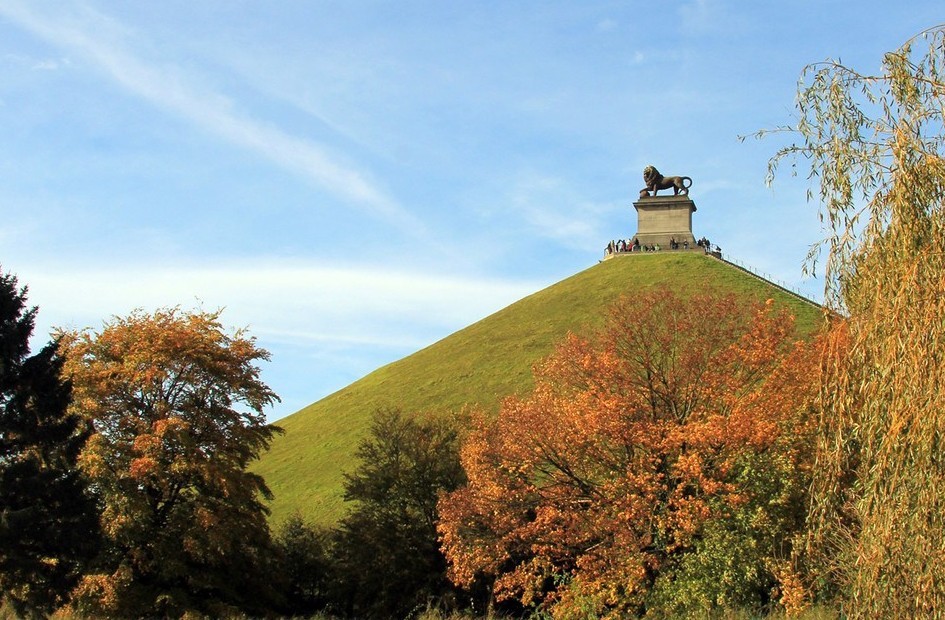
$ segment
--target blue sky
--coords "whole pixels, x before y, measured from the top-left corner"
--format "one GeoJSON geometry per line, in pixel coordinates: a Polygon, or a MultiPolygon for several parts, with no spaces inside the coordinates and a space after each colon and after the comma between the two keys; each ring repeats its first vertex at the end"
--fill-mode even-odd
{"type": "Polygon", "coordinates": [[[109,317],[162,306],[220,308],[226,325],[248,328],[272,354],[263,377],[284,401],[268,413],[275,420],[534,291],[597,263],[608,240],[635,233],[633,206],[646,164],[693,178],[694,233],[720,245],[724,253],[816,297],[822,284],[800,272],[809,245],[821,237],[816,205],[805,202],[806,180],[783,173],[770,189],[764,183],[767,160],[782,143],[778,138],[739,142],[737,136],[791,122],[797,79],[805,64],[831,57],[865,71],[877,71],[882,55],[922,29],[943,21],[940,2],[845,2],[397,1],[166,1],[158,2],[0,0],[0,265],[30,287],[30,303],[40,306],[37,331],[42,339],[54,327],[98,327],[109,317]]]}

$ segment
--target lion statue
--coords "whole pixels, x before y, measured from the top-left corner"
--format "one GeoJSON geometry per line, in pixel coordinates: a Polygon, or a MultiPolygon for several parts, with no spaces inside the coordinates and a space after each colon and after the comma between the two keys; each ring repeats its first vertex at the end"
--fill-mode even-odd
{"type": "Polygon", "coordinates": [[[658,190],[673,188],[675,195],[683,194],[688,195],[689,188],[692,183],[692,179],[687,176],[662,176],[654,166],[649,165],[644,168],[643,175],[646,187],[640,190],[640,197],[651,196],[650,191],[654,197],[658,190]]]}

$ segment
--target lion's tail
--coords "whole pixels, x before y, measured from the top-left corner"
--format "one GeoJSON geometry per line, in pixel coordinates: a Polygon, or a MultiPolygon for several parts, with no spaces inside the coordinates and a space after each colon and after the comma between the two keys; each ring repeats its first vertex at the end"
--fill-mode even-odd
{"type": "Polygon", "coordinates": [[[682,176],[684,177],[681,177],[683,181],[684,187],[688,189],[692,184],[692,180],[691,178],[687,176],[682,176]],[[688,181],[688,184],[686,184],[686,181],[688,181]]]}

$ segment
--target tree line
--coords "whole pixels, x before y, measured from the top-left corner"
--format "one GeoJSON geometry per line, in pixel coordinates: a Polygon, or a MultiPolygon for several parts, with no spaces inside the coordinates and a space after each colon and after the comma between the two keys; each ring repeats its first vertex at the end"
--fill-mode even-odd
{"type": "Polygon", "coordinates": [[[349,616],[396,617],[453,592],[452,606],[463,606],[464,594],[449,585],[436,534],[438,493],[466,481],[458,457],[460,425],[455,419],[408,416],[394,409],[377,412],[369,439],[359,447],[360,468],[347,476],[345,499],[358,504],[334,529],[315,528],[294,516],[274,533],[267,522],[270,492],[263,479],[247,468],[282,430],[266,422],[263,410],[279,398],[260,380],[258,363],[269,357],[242,329],[229,333],[220,322],[220,313],[172,308],[111,319],[100,331],[63,331],[33,356],[29,347],[37,310],[27,307],[27,291],[12,274],[0,274],[0,591],[4,603],[19,617],[43,616],[59,611],[91,617],[294,616],[324,611],[349,616]]]}
{"type": "Polygon", "coordinates": [[[215,312],[166,309],[111,320],[99,331],[62,332],[36,356],[27,355],[34,315],[13,275],[0,278],[4,380],[0,436],[4,448],[0,468],[0,536],[11,543],[0,550],[0,580],[6,600],[20,614],[46,614],[61,608],[97,617],[306,615],[322,611],[343,617],[405,617],[427,607],[518,615],[544,610],[554,615],[680,613],[719,606],[763,608],[778,604],[792,538],[802,527],[812,454],[812,403],[818,370],[817,344],[795,339],[792,317],[767,305],[708,293],[683,298],[663,288],[616,304],[604,329],[591,340],[568,336],[536,370],[533,393],[504,401],[497,416],[478,411],[435,415],[385,409],[375,413],[370,433],[357,449],[358,467],[344,479],[348,514],[334,528],[317,528],[294,516],[275,533],[269,529],[266,482],[247,469],[281,429],[266,423],[262,409],[278,397],[260,381],[257,363],[268,356],[241,330],[228,335],[215,312]]]}

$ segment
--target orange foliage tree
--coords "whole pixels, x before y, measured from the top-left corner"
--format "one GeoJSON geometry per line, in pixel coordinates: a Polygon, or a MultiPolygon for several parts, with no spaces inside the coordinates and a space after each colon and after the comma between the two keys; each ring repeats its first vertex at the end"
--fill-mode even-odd
{"type": "Polygon", "coordinates": [[[79,460],[103,506],[102,526],[108,544],[97,565],[80,583],[73,599],[81,610],[109,616],[177,616],[190,611],[218,616],[239,611],[264,613],[270,603],[264,591],[268,580],[259,578],[268,560],[270,540],[263,497],[271,495],[262,478],[246,469],[268,445],[277,427],[267,424],[262,410],[278,398],[260,379],[256,363],[269,355],[241,331],[228,335],[219,322],[219,312],[184,313],[177,309],[161,309],[152,314],[137,312],[106,324],[98,335],[87,331],[62,334],[61,346],[66,360],[65,371],[73,383],[73,410],[90,419],[95,429],[79,460]]]}
{"type": "Polygon", "coordinates": [[[481,416],[461,452],[469,484],[441,498],[439,531],[453,581],[467,587],[488,582],[496,598],[545,607],[556,617],[624,616],[657,611],[672,614],[715,607],[763,605],[777,592],[779,559],[789,556],[791,536],[803,525],[813,431],[809,404],[816,392],[818,367],[817,347],[793,338],[793,318],[771,304],[753,304],[732,296],[697,295],[683,298],[663,289],[620,301],[606,326],[593,341],[569,335],[535,371],[535,390],[527,397],[506,399],[497,418],[481,416]]]}

